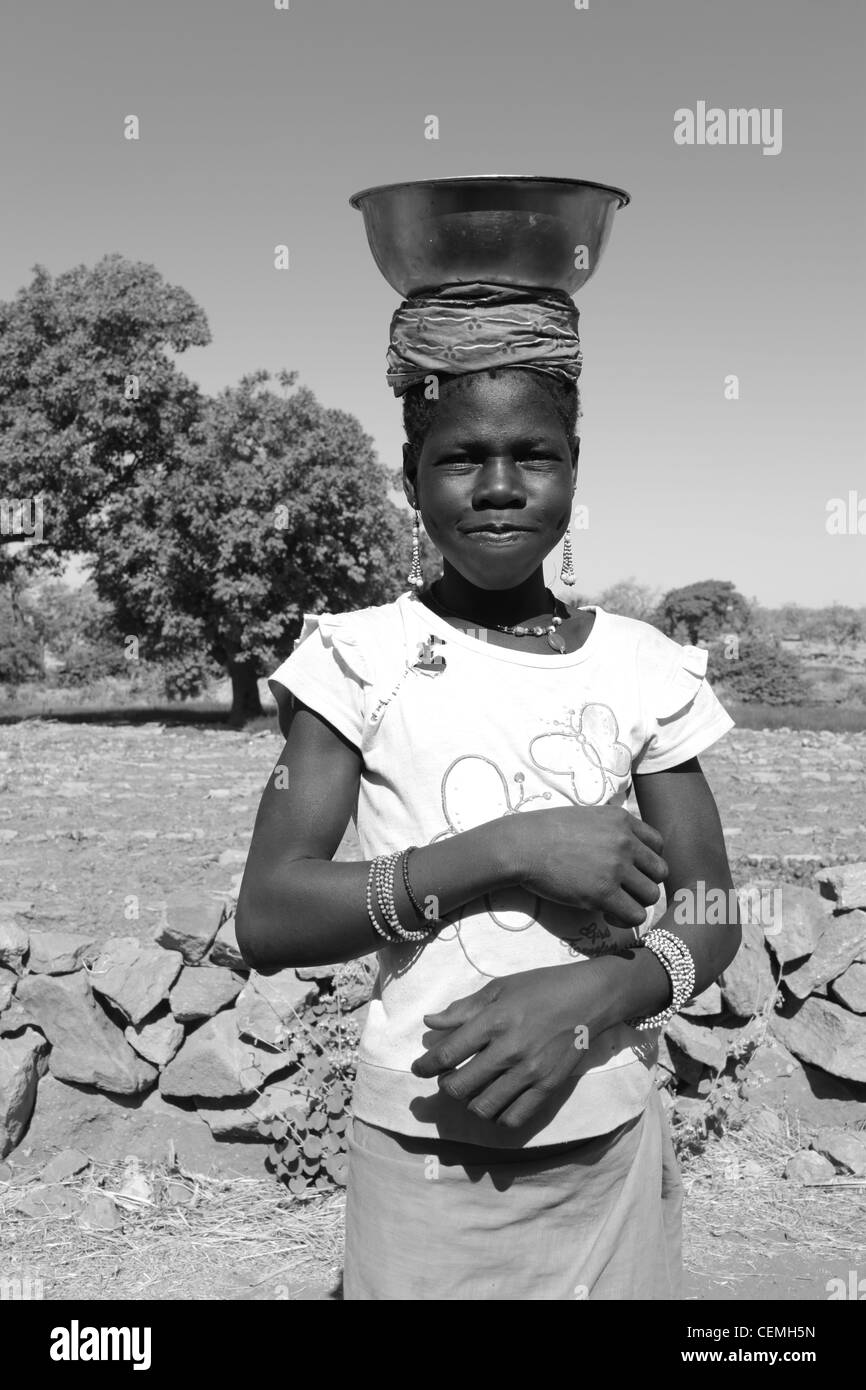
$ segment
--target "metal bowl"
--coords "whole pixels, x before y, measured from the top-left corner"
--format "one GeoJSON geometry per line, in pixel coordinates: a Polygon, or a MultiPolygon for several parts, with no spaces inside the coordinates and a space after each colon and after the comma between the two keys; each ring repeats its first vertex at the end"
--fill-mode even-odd
{"type": "Polygon", "coordinates": [[[477,281],[562,290],[574,296],[596,269],[609,236],[615,211],[629,203],[630,195],[618,188],[588,181],[530,176],[485,175],[386,184],[365,189],[350,197],[351,205],[362,212],[372,256],[387,282],[403,297],[445,285],[477,281]],[[586,246],[585,266],[575,266],[576,248],[586,246]]]}

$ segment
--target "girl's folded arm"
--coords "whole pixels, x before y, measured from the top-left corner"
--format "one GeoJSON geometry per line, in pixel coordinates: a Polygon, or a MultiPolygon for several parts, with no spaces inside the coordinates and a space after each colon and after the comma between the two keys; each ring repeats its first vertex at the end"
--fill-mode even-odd
{"type": "MultiPolygon", "coordinates": [[[[635,792],[642,818],[662,834],[669,875],[665,882],[667,909],[656,925],[681,938],[690,949],[695,965],[694,996],[702,992],[726,969],[740,948],[741,934],[737,905],[718,808],[696,757],[668,770],[634,777],[635,792]]],[[[610,1007],[608,1026],[628,1018],[649,1016],[666,1007],[670,1000],[670,986],[663,967],[651,951],[635,951],[626,956],[600,957],[593,963],[608,975],[610,1007]]]]}
{"type": "MultiPolygon", "coordinates": [[[[240,950],[248,965],[263,972],[347,961],[380,949],[384,943],[370,922],[365,901],[370,861],[332,862],[356,803],[362,768],[361,752],[318,713],[297,701],[281,708],[281,726],[287,741],[261,799],[237,905],[236,930],[240,950]]],[[[410,875],[415,897],[437,919],[494,887],[510,887],[520,882],[519,855],[507,816],[415,851],[410,860],[410,875]]],[[[395,906],[401,923],[412,931],[420,925],[398,869],[394,879],[395,906]]]]}

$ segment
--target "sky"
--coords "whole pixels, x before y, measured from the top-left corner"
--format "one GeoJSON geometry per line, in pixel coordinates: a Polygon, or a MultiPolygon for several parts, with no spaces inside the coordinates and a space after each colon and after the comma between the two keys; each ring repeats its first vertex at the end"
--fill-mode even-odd
{"type": "Polygon", "coordinates": [[[408,0],[256,0],[5,0],[0,27],[0,301],[13,297],[40,263],[55,275],[113,252],[154,265],[167,282],[185,287],[207,314],[214,341],[177,358],[181,369],[213,395],[256,368],[295,370],[323,403],[355,414],[387,466],[399,466],[403,438],[400,407],[384,379],[389,320],[400,301],[372,260],[351,193],[378,183],[481,173],[530,173],[614,183],[630,192],[597,272],[577,297],[584,357],[581,465],[576,496],[590,523],[573,535],[578,590],[591,595],[626,577],[660,590],[707,578],[727,579],[762,604],[866,603],[864,156],[862,88],[866,10],[857,0],[586,0],[408,0]],[[675,112],[706,107],[782,110],[764,144],[677,144],[675,112]],[[828,533],[828,506],[854,493],[847,533],[828,533]],[[289,246],[290,269],[274,267],[274,247],[289,246]],[[124,139],[124,118],[139,117],[139,140],[124,139]],[[439,140],[425,139],[425,117],[439,119],[439,140]],[[726,399],[725,382],[738,378],[739,399],[726,399]]]}

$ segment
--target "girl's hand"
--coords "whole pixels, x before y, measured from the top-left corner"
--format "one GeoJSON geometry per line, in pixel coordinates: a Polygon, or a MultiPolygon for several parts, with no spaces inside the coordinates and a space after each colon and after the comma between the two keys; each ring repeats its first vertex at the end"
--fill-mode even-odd
{"type": "Polygon", "coordinates": [[[423,1016],[427,1027],[447,1034],[412,1065],[415,1073],[423,1077],[441,1076],[441,1089],[453,1099],[464,1101],[473,1113],[511,1129],[523,1125],[578,1068],[588,1046],[606,1025],[599,981],[590,961],[527,971],[495,979],[474,994],[456,1001],[440,1013],[423,1016]]]}
{"type": "Polygon", "coordinates": [[[521,866],[521,885],[543,899],[601,913],[616,926],[641,927],[646,919],[646,908],[660,900],[659,885],[668,877],[668,865],[662,857],[663,839],[657,830],[623,809],[607,805],[596,807],[568,807],[543,809],[508,818],[508,832],[513,835],[515,862],[521,866]]]}

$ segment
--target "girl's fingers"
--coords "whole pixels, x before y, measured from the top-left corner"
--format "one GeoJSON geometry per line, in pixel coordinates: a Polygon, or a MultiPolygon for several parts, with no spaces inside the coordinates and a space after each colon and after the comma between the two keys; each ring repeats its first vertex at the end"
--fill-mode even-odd
{"type": "Polygon", "coordinates": [[[640,818],[633,817],[632,829],[634,834],[659,856],[663,854],[664,842],[661,833],[640,818]]]}
{"type": "MultiPolygon", "coordinates": [[[[458,1069],[440,1080],[441,1087],[450,1098],[465,1103],[494,1084],[498,1084],[496,1080],[506,1069],[506,1064],[493,1056],[491,1048],[487,1047],[458,1069]]],[[[475,1112],[474,1103],[467,1107],[475,1112]]]]}
{"type": "Polygon", "coordinates": [[[639,842],[635,847],[634,860],[635,867],[641,872],[658,883],[664,882],[668,876],[668,866],[664,858],[657,853],[650,847],[639,842]]]}
{"type": "Polygon", "coordinates": [[[646,910],[630,894],[620,887],[605,901],[603,913],[606,919],[611,919],[615,924],[625,927],[642,926],[646,919],[646,910]]]}
{"type": "MultiPolygon", "coordinates": [[[[431,1077],[458,1067],[485,1047],[489,1040],[489,1023],[482,1014],[449,1033],[441,1042],[435,1044],[412,1064],[412,1070],[418,1076],[431,1077]]],[[[425,1016],[425,1022],[429,1019],[437,1016],[425,1016]]]]}
{"type": "Polygon", "coordinates": [[[645,907],[651,906],[658,902],[661,895],[659,885],[635,868],[629,868],[624,872],[621,883],[622,888],[634,899],[645,907]]]}

